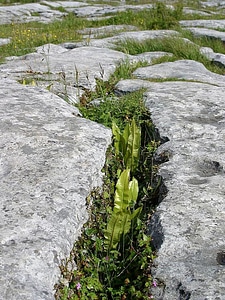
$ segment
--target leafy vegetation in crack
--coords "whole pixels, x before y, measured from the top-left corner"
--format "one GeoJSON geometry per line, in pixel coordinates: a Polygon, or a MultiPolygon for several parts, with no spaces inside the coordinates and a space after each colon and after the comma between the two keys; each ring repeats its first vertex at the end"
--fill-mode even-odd
{"type": "Polygon", "coordinates": [[[157,142],[151,140],[147,130],[143,135],[133,118],[132,122],[128,122],[122,136],[119,128],[114,129],[114,143],[108,150],[104,172],[105,176],[103,188],[94,190],[87,200],[90,218],[83,231],[82,235],[71,253],[71,259],[75,260],[77,267],[76,271],[69,271],[66,267],[66,262],[61,268],[62,272],[67,280],[67,287],[62,282],[57,288],[56,299],[80,299],[148,299],[153,298],[150,291],[153,284],[150,269],[155,254],[151,247],[151,238],[147,234],[147,227],[153,207],[151,200],[155,186],[150,187],[151,181],[155,174],[152,164],[145,166],[145,174],[142,167],[135,168],[136,160],[126,166],[123,158],[127,156],[136,157],[136,152],[140,153],[139,165],[151,157],[157,147],[157,142]],[[140,139],[140,143],[135,143],[136,139],[140,139]],[[133,145],[131,152],[129,143],[133,145]],[[139,179],[143,180],[139,186],[139,179]],[[121,138],[126,138],[127,143],[121,138]],[[148,184],[143,186],[144,182],[148,184]]]}

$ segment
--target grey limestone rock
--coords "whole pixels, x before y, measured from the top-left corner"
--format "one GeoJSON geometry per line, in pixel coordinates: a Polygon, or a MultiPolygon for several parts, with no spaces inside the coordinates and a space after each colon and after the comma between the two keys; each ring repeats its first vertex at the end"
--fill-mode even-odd
{"type": "Polygon", "coordinates": [[[215,64],[221,67],[225,67],[225,55],[220,53],[215,53],[211,48],[207,47],[201,47],[200,50],[200,52],[213,62],[215,64]]]}
{"type": "Polygon", "coordinates": [[[102,170],[105,159],[105,152],[111,140],[111,131],[100,125],[77,116],[77,110],[53,94],[40,88],[24,86],[12,81],[1,80],[0,86],[0,137],[0,195],[1,200],[0,235],[0,287],[1,292],[0,299],[5,300],[42,300],[53,299],[53,286],[59,279],[60,272],[59,267],[61,260],[68,256],[87,216],[85,198],[94,187],[101,186],[102,170]]]}
{"type": "MultiPolygon", "coordinates": [[[[83,31],[85,41],[58,45],[48,44],[37,48],[35,52],[19,57],[10,57],[0,68],[0,192],[1,196],[0,239],[0,300],[54,300],[54,285],[60,278],[59,265],[69,254],[87,217],[85,198],[93,188],[102,184],[102,167],[104,163],[106,150],[111,141],[111,131],[100,125],[82,118],[78,109],[66,103],[55,94],[74,103],[86,89],[95,89],[97,77],[107,81],[119,63],[125,60],[133,61],[147,61],[150,65],[154,58],[172,54],[165,52],[149,52],[134,56],[114,50],[117,43],[131,39],[141,42],[145,40],[170,36],[179,36],[178,32],[171,30],[153,30],[139,31],[130,27],[125,31],[103,39],[97,39],[96,34],[125,27],[111,26],[83,31]],[[15,81],[26,83],[31,80],[35,81],[36,87],[22,85],[15,81]]],[[[121,80],[116,86],[116,94],[120,95],[145,88],[144,99],[163,141],[156,154],[156,160],[166,155],[167,161],[161,164],[159,173],[162,177],[167,191],[161,197],[149,229],[152,235],[154,245],[158,252],[152,271],[159,287],[151,288],[156,300],[224,300],[225,290],[224,260],[225,204],[224,164],[225,110],[224,103],[225,85],[224,76],[210,72],[200,63],[188,59],[136,69],[133,80],[121,80]],[[162,79],[171,81],[156,83],[148,79],[162,79]]],[[[39,21],[46,22],[63,17],[68,11],[80,16],[88,16],[92,19],[128,9],[141,10],[153,5],[127,5],[123,0],[117,7],[110,5],[110,1],[100,5],[74,1],[45,2],[0,7],[0,23],[39,21]],[[66,13],[60,13],[58,7],[63,7],[66,13]]],[[[180,21],[181,26],[186,27],[195,34],[224,40],[224,33],[209,28],[224,29],[224,20],[180,21]]],[[[201,52],[214,62],[224,65],[224,55],[207,48],[200,48],[201,52]]],[[[225,5],[224,1],[203,1],[201,6],[221,8],[225,5]]],[[[9,41],[0,39],[0,43],[9,41]]]]}
{"type": "Polygon", "coordinates": [[[110,13],[110,14],[125,11],[129,9],[130,10],[142,10],[150,8],[154,5],[150,4],[136,5],[125,5],[123,2],[122,5],[114,6],[106,4],[102,5],[96,4],[83,7],[81,7],[74,9],[75,16],[76,15],[80,17],[92,17],[97,18],[95,17],[103,16],[110,13]]]}
{"type": "MultiPolygon", "coordinates": [[[[142,31],[127,31],[116,34],[112,37],[109,37],[101,39],[92,39],[88,40],[88,44],[90,46],[108,48],[115,48],[116,44],[120,42],[120,41],[133,40],[140,41],[140,42],[151,39],[168,37],[171,36],[177,36],[180,34],[176,31],[172,30],[144,30],[142,31]]],[[[85,40],[84,42],[78,43],[77,46],[84,45],[87,43],[85,40]]]]}
{"type": "Polygon", "coordinates": [[[65,15],[65,14],[57,10],[54,10],[47,6],[39,3],[27,3],[29,4],[24,4],[9,6],[0,6],[0,24],[5,24],[27,22],[36,21],[43,22],[47,22],[47,23],[55,19],[60,18],[65,15]],[[34,15],[33,16],[34,13],[39,15],[38,16],[34,15]]]}
{"type": "Polygon", "coordinates": [[[207,37],[213,39],[218,39],[222,41],[223,42],[225,42],[225,32],[218,31],[213,29],[202,28],[188,27],[187,29],[193,33],[195,35],[193,36],[202,37],[207,37]]]}
{"type": "MultiPolygon", "coordinates": [[[[187,7],[184,7],[183,9],[183,13],[192,15],[197,14],[195,15],[207,16],[211,16],[213,13],[214,12],[201,10],[191,9],[187,7]]],[[[183,27],[183,23],[185,27],[185,21],[180,21],[180,23],[183,27]]],[[[189,24],[188,26],[190,26],[189,24]]]]}
{"type": "Polygon", "coordinates": [[[94,89],[96,84],[96,78],[101,78],[108,81],[109,76],[114,72],[117,65],[124,60],[129,59],[129,55],[111,49],[95,47],[81,47],[70,50],[64,48],[60,46],[52,45],[47,44],[38,48],[36,53],[31,53],[13,60],[11,60],[5,64],[0,65],[1,75],[2,77],[19,80],[23,78],[29,78],[34,79],[37,85],[48,86],[51,84],[52,88],[60,82],[62,85],[62,93],[66,92],[68,86],[72,87],[94,89]],[[40,76],[41,80],[38,80],[40,76]]]}
{"type": "Polygon", "coordinates": [[[225,81],[223,75],[219,75],[209,71],[200,63],[195,61],[189,60],[177,60],[179,61],[172,62],[162,63],[158,65],[155,65],[139,68],[133,72],[134,76],[140,79],[154,79],[152,78],[161,79],[174,79],[187,80],[196,81],[223,86],[225,86],[225,81]]]}
{"type": "Polygon", "coordinates": [[[182,20],[181,22],[180,20],[180,25],[184,27],[204,27],[210,29],[225,29],[225,20],[186,20],[182,20]]]}
{"type": "Polygon", "coordinates": [[[157,213],[160,226],[155,229],[155,236],[161,236],[162,244],[154,245],[159,248],[157,260],[155,262],[155,275],[159,283],[164,282],[165,286],[154,290],[156,298],[165,300],[178,299],[205,300],[224,299],[225,291],[224,283],[225,278],[224,267],[216,263],[217,253],[225,248],[224,239],[224,217],[225,205],[223,196],[225,191],[224,176],[224,132],[225,117],[224,96],[225,88],[203,84],[186,82],[154,83],[146,94],[146,104],[151,110],[153,120],[161,135],[168,137],[170,141],[162,146],[159,152],[169,149],[172,154],[169,160],[161,166],[160,172],[168,189],[168,193],[157,209],[157,213]]]}
{"type": "Polygon", "coordinates": [[[210,84],[205,84],[193,82],[168,82],[156,83],[138,79],[120,81],[117,85],[117,90],[124,93],[143,87],[147,88],[144,99],[147,107],[151,110],[152,119],[162,138],[169,140],[158,148],[157,157],[166,155],[170,159],[161,164],[159,173],[162,177],[167,188],[167,192],[157,208],[152,220],[150,229],[154,245],[158,252],[152,271],[158,286],[151,289],[156,300],[186,299],[195,300],[223,300],[225,293],[224,282],[225,278],[223,260],[218,258],[225,249],[224,234],[225,230],[224,219],[225,204],[224,199],[225,186],[224,179],[225,172],[224,157],[225,112],[224,99],[225,87],[214,86],[210,84]]]}
{"type": "Polygon", "coordinates": [[[130,30],[131,31],[137,30],[139,29],[134,26],[130,25],[110,25],[106,26],[102,26],[97,28],[87,28],[80,30],[77,32],[83,35],[83,38],[90,38],[88,39],[96,38],[106,35],[115,35],[117,32],[122,31],[126,31],[130,30]]]}
{"type": "Polygon", "coordinates": [[[9,44],[11,40],[10,38],[0,38],[0,46],[7,44],[9,44]]]}

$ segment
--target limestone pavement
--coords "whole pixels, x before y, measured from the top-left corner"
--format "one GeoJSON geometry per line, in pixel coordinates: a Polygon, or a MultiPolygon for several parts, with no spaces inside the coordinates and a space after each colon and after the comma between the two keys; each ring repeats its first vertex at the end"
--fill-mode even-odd
{"type": "MultiPolygon", "coordinates": [[[[134,79],[122,80],[116,86],[117,94],[129,93],[144,87],[146,91],[143,96],[151,112],[153,121],[165,143],[160,146],[156,155],[156,160],[166,155],[168,160],[161,164],[159,172],[167,188],[167,193],[157,208],[149,229],[158,252],[152,272],[159,286],[151,288],[156,300],[188,299],[195,300],[225,300],[225,267],[217,258],[219,253],[225,250],[225,200],[224,166],[225,130],[225,77],[208,71],[199,61],[183,60],[155,65],[151,64],[153,58],[172,54],[165,52],[152,52],[131,56],[115,50],[115,42],[131,38],[139,41],[174,35],[179,36],[178,32],[169,30],[139,31],[133,27],[124,27],[121,33],[121,26],[109,27],[83,31],[84,41],[79,43],[49,44],[38,47],[35,52],[21,57],[10,57],[0,68],[0,195],[1,199],[0,236],[0,300],[47,300],[54,299],[54,285],[60,278],[59,264],[67,257],[87,217],[85,198],[94,187],[102,184],[102,172],[106,150],[111,141],[111,131],[103,126],[85,119],[72,104],[78,101],[85,89],[95,89],[96,78],[108,79],[120,62],[126,60],[132,61],[148,60],[148,66],[134,70],[134,79]],[[41,78],[36,87],[20,84],[22,79],[33,79],[34,74],[41,78]],[[113,36],[101,39],[95,34],[114,31],[113,36]],[[160,78],[165,82],[152,82],[160,78]],[[91,39],[86,43],[86,33],[91,39]],[[64,102],[65,95],[69,103],[64,102]]],[[[102,17],[107,12],[113,13],[127,9],[143,9],[153,4],[137,5],[120,4],[116,6],[74,1],[43,2],[39,3],[0,7],[0,23],[31,21],[37,19],[42,22],[49,22],[71,11],[77,15],[89,18],[102,17]],[[61,13],[56,7],[63,7],[66,13],[61,13]]],[[[197,20],[193,21],[181,21],[181,25],[197,34],[218,38],[224,41],[224,35],[219,29],[225,29],[225,20],[197,20]]],[[[224,55],[207,48],[200,48],[201,52],[213,61],[225,66],[224,55]]],[[[203,1],[202,14],[205,7],[225,8],[225,1],[203,1]]],[[[10,42],[10,38],[0,40],[1,45],[10,42]]]]}

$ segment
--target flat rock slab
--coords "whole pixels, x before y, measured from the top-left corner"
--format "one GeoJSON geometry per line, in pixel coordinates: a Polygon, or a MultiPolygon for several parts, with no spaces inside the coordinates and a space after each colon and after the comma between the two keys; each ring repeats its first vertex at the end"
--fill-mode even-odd
{"type": "Polygon", "coordinates": [[[128,10],[141,11],[139,10],[149,9],[153,7],[153,5],[152,4],[134,5],[126,5],[124,4],[116,6],[108,5],[101,5],[97,4],[95,5],[91,5],[83,7],[79,7],[73,10],[76,16],[81,17],[92,17],[97,18],[95,17],[103,16],[106,14],[113,14],[124,11],[128,10]]]}
{"type": "Polygon", "coordinates": [[[0,6],[0,24],[21,23],[23,22],[26,23],[33,21],[48,23],[55,19],[61,18],[66,14],[57,10],[51,9],[49,6],[40,4],[41,3],[27,3],[29,4],[24,4],[9,6],[0,6]]]}
{"type": "Polygon", "coordinates": [[[102,184],[101,180],[102,176],[101,170],[105,160],[105,152],[111,140],[111,131],[100,125],[77,116],[77,110],[53,94],[40,88],[24,86],[12,81],[1,80],[0,85],[0,185],[1,208],[0,225],[0,280],[1,294],[0,299],[9,300],[40,300],[54,299],[53,292],[54,284],[58,281],[60,274],[59,266],[62,259],[69,256],[70,252],[83,224],[87,218],[85,198],[94,187],[102,184]]]}
{"type": "Polygon", "coordinates": [[[7,6],[0,6],[0,24],[21,23],[23,22],[26,23],[35,21],[44,23],[48,23],[54,21],[52,20],[60,19],[68,13],[79,7],[83,7],[89,4],[85,3],[76,1],[56,1],[52,2],[48,1],[43,1],[40,3],[36,3],[18,4],[7,6]],[[60,12],[59,8],[63,8],[65,12],[60,12]]]}
{"type": "Polygon", "coordinates": [[[223,300],[225,293],[224,281],[225,281],[224,265],[218,265],[217,254],[225,250],[224,234],[225,230],[225,204],[224,199],[225,187],[224,178],[225,158],[224,151],[225,121],[224,88],[194,83],[182,82],[168,83],[151,85],[151,91],[146,93],[146,105],[151,109],[153,121],[159,130],[161,135],[169,138],[170,142],[163,145],[158,152],[162,154],[169,150],[170,156],[169,161],[161,166],[160,172],[168,189],[168,193],[157,209],[155,217],[156,222],[153,227],[153,235],[156,239],[156,247],[160,247],[156,261],[155,276],[159,282],[163,281],[165,285],[154,292],[156,299],[170,300],[175,299],[212,300],[216,299],[223,300]],[[160,235],[164,242],[157,245],[160,235]]]}
{"type": "Polygon", "coordinates": [[[191,27],[186,28],[193,33],[193,35],[197,36],[198,37],[207,37],[213,39],[218,39],[222,41],[223,42],[225,42],[225,32],[221,32],[213,29],[199,28],[191,27]]]}
{"type": "Polygon", "coordinates": [[[66,93],[68,86],[93,90],[96,85],[96,78],[100,78],[104,80],[108,80],[110,75],[115,71],[117,65],[121,62],[132,57],[121,52],[110,49],[95,47],[82,47],[69,50],[63,47],[51,44],[38,47],[36,52],[17,58],[13,58],[5,64],[0,65],[1,77],[19,80],[26,79],[34,79],[37,85],[45,86],[47,87],[50,83],[52,89],[60,84],[61,84],[60,91],[66,93]]]}
{"type": "Polygon", "coordinates": [[[204,66],[204,65],[198,62],[190,60],[177,60],[179,61],[163,63],[146,67],[139,68],[134,71],[133,75],[140,79],[176,79],[193,81],[197,81],[205,83],[213,84],[221,86],[225,86],[225,78],[223,75],[219,75],[209,71],[204,66]]]}
{"type": "Polygon", "coordinates": [[[152,270],[159,287],[151,289],[156,300],[186,299],[195,300],[223,300],[225,293],[224,283],[225,279],[224,266],[219,264],[218,253],[225,250],[224,234],[225,230],[225,204],[224,200],[225,186],[224,180],[225,158],[224,150],[225,144],[224,140],[225,134],[225,111],[224,98],[225,88],[205,84],[190,82],[171,82],[155,83],[142,80],[126,80],[118,83],[117,89],[125,93],[143,87],[147,88],[145,95],[146,106],[150,109],[153,121],[162,137],[170,140],[158,148],[157,159],[165,157],[170,160],[160,165],[160,173],[168,190],[167,194],[158,207],[152,221],[151,231],[154,244],[158,251],[155,266],[152,270]]]}
{"type": "Polygon", "coordinates": [[[186,27],[204,27],[210,29],[225,29],[225,20],[183,20],[179,22],[181,26],[186,27]]]}
{"type": "MultiPolygon", "coordinates": [[[[128,40],[133,40],[141,42],[148,40],[159,38],[169,37],[174,36],[178,36],[179,34],[177,31],[173,30],[148,30],[138,31],[134,30],[136,31],[127,31],[116,34],[111,37],[108,37],[100,39],[88,39],[88,44],[89,46],[106,48],[115,48],[117,44],[121,43],[119,42],[124,42],[128,40]]],[[[75,45],[72,47],[78,47],[82,46],[87,45],[87,41],[86,40],[81,42],[72,44],[75,45]]]]}
{"type": "Polygon", "coordinates": [[[225,54],[217,53],[214,52],[211,48],[207,47],[201,47],[200,50],[200,52],[204,55],[216,65],[219,65],[217,66],[225,68],[225,54]]]}

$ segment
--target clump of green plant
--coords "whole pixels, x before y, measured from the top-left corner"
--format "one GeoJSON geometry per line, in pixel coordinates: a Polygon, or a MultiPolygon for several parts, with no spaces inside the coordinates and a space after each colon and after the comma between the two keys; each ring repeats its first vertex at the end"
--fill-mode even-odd
{"type": "MultiPolygon", "coordinates": [[[[152,279],[150,271],[151,264],[154,257],[154,253],[151,248],[151,238],[146,234],[149,215],[149,210],[142,210],[143,206],[143,200],[140,196],[139,191],[138,181],[135,177],[138,173],[135,160],[130,164],[126,165],[121,160],[121,155],[136,156],[137,148],[141,147],[141,143],[136,143],[132,152],[123,139],[132,141],[141,139],[141,131],[133,120],[121,134],[116,126],[114,133],[114,143],[112,147],[108,152],[105,169],[105,183],[102,190],[94,190],[88,199],[88,203],[90,210],[90,217],[89,221],[85,226],[81,237],[73,249],[73,255],[78,269],[70,273],[62,267],[66,277],[69,278],[69,287],[59,286],[56,295],[56,299],[75,299],[79,300],[90,299],[149,299],[151,296],[150,289],[152,285],[152,279]],[[118,141],[118,133],[120,136],[118,141]]],[[[148,205],[150,210],[152,203],[149,201],[148,205]]],[[[146,152],[140,151],[140,155],[146,152]]]]}
{"type": "Polygon", "coordinates": [[[116,155],[120,156],[122,163],[123,161],[124,168],[129,169],[130,169],[132,173],[135,173],[139,163],[140,148],[141,142],[141,132],[139,126],[138,128],[134,119],[133,119],[131,123],[132,124],[127,123],[124,129],[123,133],[122,134],[119,128],[114,121],[112,125],[112,130],[114,137],[114,146],[116,155]]]}

